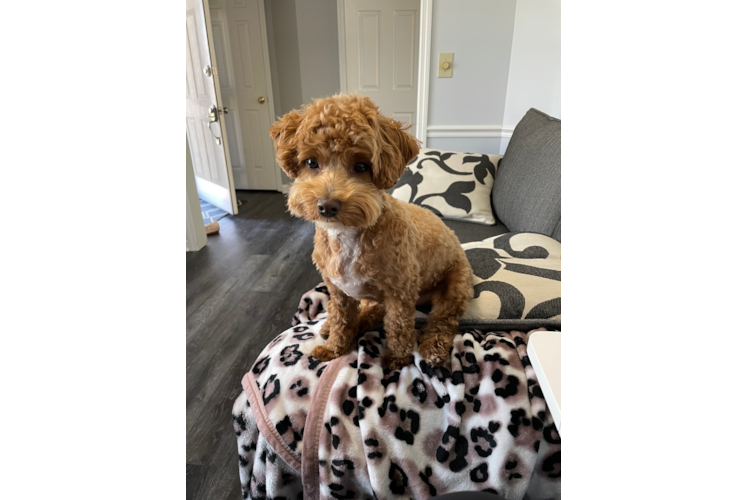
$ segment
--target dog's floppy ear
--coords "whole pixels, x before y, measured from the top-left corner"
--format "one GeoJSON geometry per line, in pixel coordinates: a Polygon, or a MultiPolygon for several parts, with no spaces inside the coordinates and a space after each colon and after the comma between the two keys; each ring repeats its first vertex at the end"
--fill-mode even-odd
{"type": "Polygon", "coordinates": [[[380,115],[378,121],[381,150],[376,167],[373,171],[373,182],[379,189],[388,189],[396,185],[397,181],[403,173],[408,162],[414,158],[419,152],[419,142],[405,130],[409,127],[393,119],[380,115]]]}
{"type": "Polygon", "coordinates": [[[304,117],[304,111],[292,110],[273,124],[269,129],[270,135],[273,140],[277,159],[279,165],[290,178],[296,178],[300,167],[297,157],[298,154],[296,133],[304,117]]]}

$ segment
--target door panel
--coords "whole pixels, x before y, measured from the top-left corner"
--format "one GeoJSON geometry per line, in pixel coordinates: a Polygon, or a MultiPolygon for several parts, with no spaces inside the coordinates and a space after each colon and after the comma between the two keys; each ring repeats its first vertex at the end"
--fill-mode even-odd
{"type": "Polygon", "coordinates": [[[232,60],[232,52],[227,19],[223,0],[210,0],[211,21],[213,29],[214,44],[220,79],[221,92],[224,105],[229,109],[229,113],[225,117],[227,140],[229,148],[232,172],[236,189],[249,189],[242,147],[240,120],[235,88],[234,68],[232,60]]]}
{"type": "MultiPolygon", "coordinates": [[[[231,113],[226,117],[227,133],[227,137],[233,170],[242,169],[244,164],[243,158],[237,145],[241,143],[238,137],[237,132],[239,128],[237,124],[238,118],[238,114],[235,112],[231,113]]],[[[237,189],[243,189],[237,185],[237,189]]]]}
{"type": "Polygon", "coordinates": [[[213,16],[213,8],[211,14],[211,21],[213,34],[214,50],[216,57],[216,62],[220,75],[220,84],[222,91],[222,95],[225,101],[225,96],[223,96],[223,91],[232,89],[233,85],[232,80],[232,72],[228,62],[228,53],[227,49],[228,41],[227,29],[223,20],[217,19],[213,16]]]}
{"type": "Polygon", "coordinates": [[[410,125],[414,125],[414,120],[415,112],[394,112],[392,116],[394,119],[404,124],[410,125]]]}
{"type": "Polygon", "coordinates": [[[211,0],[210,6],[214,25],[218,25],[223,37],[223,45],[219,48],[216,42],[216,53],[220,52],[223,66],[219,66],[219,72],[222,76],[222,92],[230,111],[227,117],[229,146],[232,160],[232,169],[238,189],[279,190],[273,146],[268,131],[274,119],[267,83],[265,46],[263,38],[265,18],[263,0],[211,0]],[[257,101],[263,97],[263,104],[257,101]]]}
{"type": "Polygon", "coordinates": [[[186,67],[187,89],[187,95],[186,95],[188,99],[197,99],[196,83],[195,79],[195,75],[193,71],[193,63],[189,40],[189,30],[186,37],[186,67]]]}
{"type": "Polygon", "coordinates": [[[219,110],[223,109],[220,88],[220,80],[218,74],[212,70],[216,65],[216,57],[212,43],[212,25],[209,14],[205,9],[203,0],[186,0],[186,25],[187,75],[186,124],[188,140],[193,161],[198,192],[200,198],[230,213],[238,214],[238,208],[230,164],[230,154],[226,138],[226,126],[223,114],[219,111],[216,116],[217,120],[213,124],[208,116],[211,105],[215,105],[219,110]],[[209,73],[203,72],[206,65],[210,69],[209,73]]]}
{"type": "Polygon", "coordinates": [[[415,126],[417,103],[417,78],[420,0],[346,0],[344,6],[346,50],[346,72],[348,91],[370,97],[385,115],[415,126]]]}
{"type": "MultiPolygon", "coordinates": [[[[222,180],[216,165],[215,148],[211,147],[206,147],[207,157],[207,163],[209,174],[208,180],[218,184],[223,185],[222,180]]],[[[201,127],[204,137],[204,144],[208,145],[212,145],[213,141],[213,137],[209,128],[210,124],[210,119],[203,119],[202,122],[203,127],[201,127]]]]}
{"type": "Polygon", "coordinates": [[[198,41],[197,29],[194,10],[187,13],[187,33],[191,62],[192,60],[191,68],[197,90],[197,98],[206,98],[205,89],[204,79],[199,76],[202,74],[202,61],[206,59],[205,55],[201,53],[200,44],[198,41]]]}
{"type": "Polygon", "coordinates": [[[394,80],[394,89],[415,90],[416,54],[415,56],[416,33],[416,11],[395,11],[394,21],[395,27],[394,68],[395,69],[394,80]]]}
{"type": "Polygon", "coordinates": [[[359,11],[359,32],[358,36],[359,40],[359,90],[379,90],[379,65],[380,67],[379,52],[380,47],[379,38],[379,28],[380,22],[379,15],[379,11],[359,11]]]}
{"type": "Polygon", "coordinates": [[[245,21],[234,21],[233,25],[236,32],[237,40],[237,45],[239,53],[239,61],[241,69],[241,81],[244,88],[251,89],[255,89],[255,79],[251,54],[251,44],[249,32],[249,22],[245,21]]]}
{"type": "Polygon", "coordinates": [[[245,157],[247,164],[251,168],[257,168],[254,166],[262,164],[262,159],[255,158],[256,154],[261,154],[262,150],[261,145],[258,139],[262,131],[260,130],[258,112],[255,110],[243,110],[243,121],[249,132],[249,138],[250,142],[249,147],[244,149],[248,152],[245,157]]]}

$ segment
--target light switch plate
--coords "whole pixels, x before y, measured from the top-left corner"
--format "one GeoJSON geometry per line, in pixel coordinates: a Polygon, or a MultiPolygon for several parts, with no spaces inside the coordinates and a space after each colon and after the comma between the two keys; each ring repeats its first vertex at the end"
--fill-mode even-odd
{"type": "Polygon", "coordinates": [[[452,78],[453,62],[453,53],[439,53],[438,60],[438,78],[452,78]],[[444,68],[444,63],[448,63],[448,67],[444,68]]]}

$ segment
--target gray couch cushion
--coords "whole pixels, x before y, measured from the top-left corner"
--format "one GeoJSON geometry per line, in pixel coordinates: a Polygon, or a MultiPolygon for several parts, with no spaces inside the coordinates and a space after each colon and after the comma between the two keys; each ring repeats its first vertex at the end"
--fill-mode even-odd
{"type": "Polygon", "coordinates": [[[532,232],[546,235],[560,241],[561,196],[561,121],[535,109],[530,109],[516,127],[500,164],[492,193],[493,208],[497,217],[511,232],[532,232]]]}
{"type": "Polygon", "coordinates": [[[551,235],[551,237],[555,239],[560,242],[561,240],[561,220],[560,217],[556,227],[551,235]]]}
{"type": "Polygon", "coordinates": [[[452,229],[462,244],[471,242],[480,241],[490,237],[493,237],[510,232],[501,222],[491,226],[477,224],[470,222],[466,222],[454,220],[441,219],[451,229],[452,229]]]}

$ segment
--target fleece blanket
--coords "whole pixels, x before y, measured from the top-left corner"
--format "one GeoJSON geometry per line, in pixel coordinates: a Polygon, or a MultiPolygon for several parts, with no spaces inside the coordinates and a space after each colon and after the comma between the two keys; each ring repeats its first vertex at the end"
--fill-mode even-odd
{"type": "Polygon", "coordinates": [[[387,340],[381,328],[360,335],[357,349],[346,356],[324,363],[308,353],[324,341],[319,335],[329,297],[323,284],[303,296],[291,328],[278,335],[265,349],[242,381],[244,389],[233,407],[234,429],[238,439],[240,479],[244,498],[367,499],[423,499],[454,491],[487,491],[506,499],[537,499],[560,498],[560,436],[556,430],[526,352],[529,332],[465,330],[455,337],[450,361],[443,367],[431,368],[414,349],[415,363],[397,371],[383,370],[381,360],[387,340]]]}

